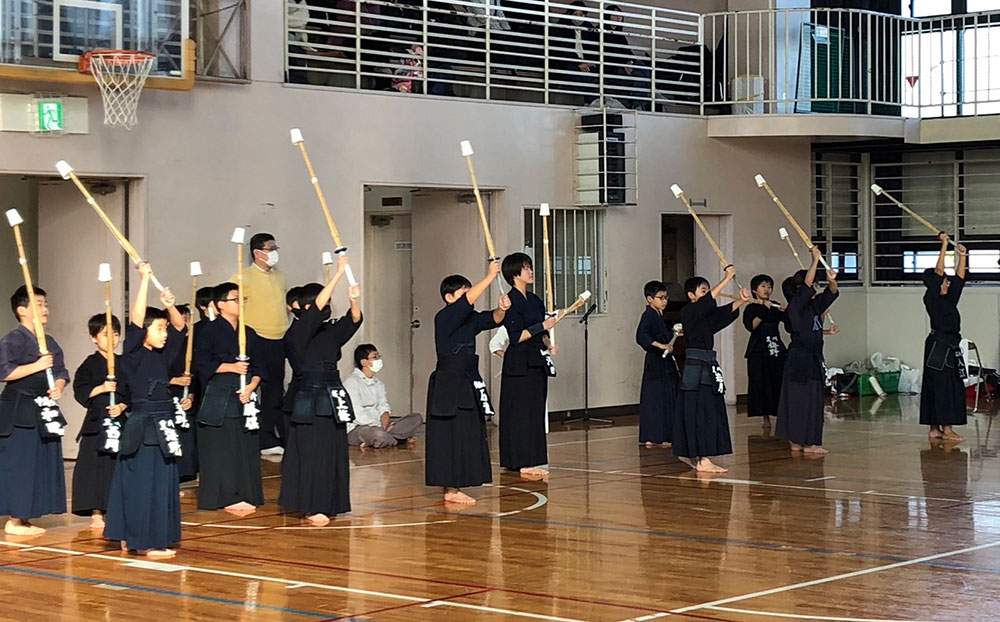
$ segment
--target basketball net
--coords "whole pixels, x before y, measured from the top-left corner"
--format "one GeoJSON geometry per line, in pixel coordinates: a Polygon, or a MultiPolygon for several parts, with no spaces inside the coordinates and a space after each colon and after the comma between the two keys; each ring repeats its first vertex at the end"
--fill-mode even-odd
{"type": "Polygon", "coordinates": [[[94,50],[84,54],[80,62],[80,72],[92,73],[101,91],[105,115],[104,124],[115,127],[130,129],[137,124],[137,106],[143,87],[155,61],[155,55],[150,53],[124,50],[94,50]]]}

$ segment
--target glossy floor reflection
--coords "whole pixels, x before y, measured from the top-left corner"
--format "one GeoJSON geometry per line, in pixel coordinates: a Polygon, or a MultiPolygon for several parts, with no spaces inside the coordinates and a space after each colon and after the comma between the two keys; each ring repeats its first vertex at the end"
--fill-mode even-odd
{"type": "Polygon", "coordinates": [[[545,483],[495,471],[495,485],[470,492],[481,501],[471,509],[444,508],[435,491],[423,487],[423,447],[351,453],[353,512],[322,528],[309,528],[274,505],[280,483],[280,464],[265,462],[265,492],[270,503],[248,518],[195,510],[195,489],[184,496],[184,537],[177,558],[162,565],[123,555],[87,529],[86,520],[63,516],[38,521],[51,530],[40,540],[0,542],[0,620],[369,620],[375,622],[450,620],[636,621],[658,619],[744,621],[791,620],[995,620],[1000,590],[1000,472],[993,412],[980,413],[962,430],[968,441],[958,446],[932,445],[917,422],[916,397],[892,396],[878,404],[869,399],[835,402],[829,407],[824,458],[792,456],[786,445],[740,413],[731,413],[736,454],[719,461],[731,470],[722,476],[697,477],[674,459],[670,450],[638,447],[635,418],[619,418],[614,426],[553,425],[550,439],[551,478],[545,483]]]}

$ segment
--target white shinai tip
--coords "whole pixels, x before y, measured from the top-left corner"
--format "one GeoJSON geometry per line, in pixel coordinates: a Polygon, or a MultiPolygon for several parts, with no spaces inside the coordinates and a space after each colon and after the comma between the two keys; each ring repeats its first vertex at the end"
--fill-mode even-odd
{"type": "Polygon", "coordinates": [[[675,184],[673,184],[670,188],[671,191],[675,197],[675,198],[679,198],[683,192],[683,191],[679,185],[675,184]]]}
{"type": "Polygon", "coordinates": [[[539,207],[539,215],[546,217],[550,215],[550,205],[547,203],[541,203],[539,207]]]}
{"type": "Polygon", "coordinates": [[[466,140],[461,141],[461,153],[463,157],[473,156],[474,152],[470,141],[466,140]]]}
{"type": "Polygon", "coordinates": [[[883,191],[883,189],[877,184],[872,184],[871,187],[872,192],[877,195],[881,195],[883,191]]]}
{"type": "Polygon", "coordinates": [[[330,265],[334,263],[332,253],[328,251],[324,251],[322,254],[322,265],[330,265]]]}
{"type": "Polygon", "coordinates": [[[789,237],[789,235],[787,231],[788,230],[783,227],[779,229],[779,234],[781,239],[785,239],[789,237]]]}
{"type": "Polygon", "coordinates": [[[304,141],[301,130],[298,128],[293,128],[290,131],[291,144],[296,145],[304,141]]]}
{"type": "Polygon", "coordinates": [[[590,291],[588,290],[584,290],[579,296],[580,300],[586,301],[590,299],[592,295],[590,291]]]}
{"type": "Polygon", "coordinates": [[[109,263],[99,263],[99,271],[98,278],[99,282],[109,282],[112,280],[111,271],[111,267],[109,263]]]}
{"type": "Polygon", "coordinates": [[[683,330],[683,325],[680,323],[675,323],[672,328],[673,332],[678,332],[683,330]]]}
{"type": "Polygon", "coordinates": [[[199,261],[190,262],[190,276],[194,277],[199,276],[203,274],[201,265],[199,261]]]}
{"type": "Polygon", "coordinates": [[[16,209],[10,209],[6,211],[6,215],[9,225],[12,227],[22,224],[23,220],[20,215],[16,209]]]}
{"type": "Polygon", "coordinates": [[[235,227],[231,240],[231,242],[238,244],[243,244],[245,239],[245,229],[242,227],[235,227]]]}
{"type": "Polygon", "coordinates": [[[766,182],[765,178],[760,174],[756,174],[754,178],[756,183],[758,187],[763,187],[766,182]]]}
{"type": "Polygon", "coordinates": [[[70,174],[74,172],[74,170],[65,160],[61,160],[56,163],[56,168],[59,173],[63,179],[70,179],[70,174]]]}

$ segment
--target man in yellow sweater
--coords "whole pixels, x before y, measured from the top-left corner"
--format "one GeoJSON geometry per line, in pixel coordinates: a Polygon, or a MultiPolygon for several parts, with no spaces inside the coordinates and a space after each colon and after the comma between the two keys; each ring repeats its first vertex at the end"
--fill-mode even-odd
{"type": "MultiPolygon", "coordinates": [[[[258,365],[263,371],[261,390],[261,405],[259,439],[261,455],[282,455],[286,435],[284,417],[281,406],[284,387],[285,357],[282,339],[288,325],[285,302],[286,282],[284,274],[275,268],[278,262],[278,246],[273,235],[266,233],[257,233],[250,238],[250,268],[244,271],[245,322],[259,335],[258,365]]],[[[235,274],[230,281],[236,282],[235,274]]]]}

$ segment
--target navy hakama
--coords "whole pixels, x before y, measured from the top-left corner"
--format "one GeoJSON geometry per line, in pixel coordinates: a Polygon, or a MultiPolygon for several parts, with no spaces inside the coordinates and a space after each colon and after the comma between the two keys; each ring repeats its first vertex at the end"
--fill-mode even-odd
{"type": "Polygon", "coordinates": [[[647,306],[640,319],[636,334],[636,341],[645,352],[639,404],[639,444],[650,443],[659,444],[672,442],[673,430],[677,396],[678,372],[676,362],[672,354],[664,355],[664,351],[651,345],[655,341],[666,345],[671,341],[661,313],[647,306]]]}

